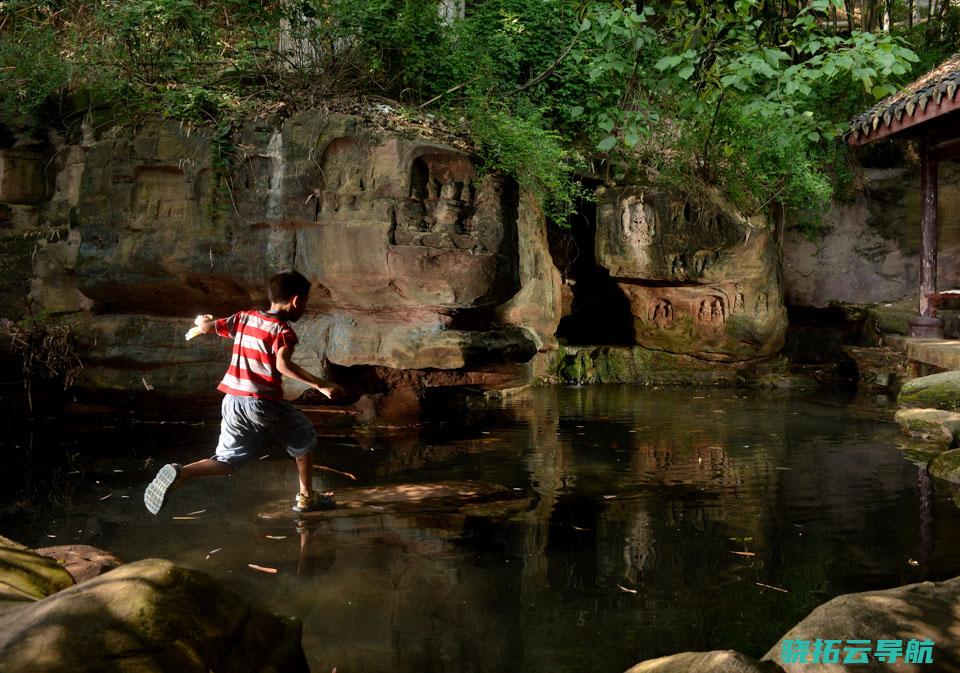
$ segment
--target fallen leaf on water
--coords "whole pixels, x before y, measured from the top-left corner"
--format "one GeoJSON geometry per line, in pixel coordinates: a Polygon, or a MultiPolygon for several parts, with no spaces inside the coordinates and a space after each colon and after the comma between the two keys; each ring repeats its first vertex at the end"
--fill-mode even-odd
{"type": "Polygon", "coordinates": [[[731,553],[736,555],[752,557],[756,556],[756,554],[752,552],[731,551],[731,553]]]}
{"type": "Polygon", "coordinates": [[[188,516],[192,516],[199,515],[203,513],[205,513],[206,509],[202,509],[204,510],[200,510],[188,513],[188,516]]]}
{"type": "Polygon", "coordinates": [[[108,493],[108,494],[104,496],[99,499],[101,501],[103,501],[112,497],[113,493],[108,493]]]}
{"type": "Polygon", "coordinates": [[[211,550],[206,556],[206,560],[209,560],[212,555],[220,551],[223,548],[218,548],[211,550]]]}
{"type": "Polygon", "coordinates": [[[907,563],[912,566],[918,566],[919,564],[919,562],[918,561],[911,558],[912,559],[908,559],[907,563]]]}
{"type": "Polygon", "coordinates": [[[778,587],[758,582],[755,582],[756,585],[762,587],[774,590],[780,592],[785,593],[789,593],[789,591],[785,589],[778,587]]]}
{"type": "Polygon", "coordinates": [[[636,594],[639,592],[636,590],[627,588],[623,586],[618,584],[617,588],[624,592],[632,594],[636,594]]]}
{"type": "Polygon", "coordinates": [[[279,571],[275,568],[271,568],[254,564],[247,564],[250,568],[258,571],[270,574],[275,574],[279,571]]]}
{"type": "Polygon", "coordinates": [[[264,454],[266,455],[261,456],[258,460],[262,461],[267,459],[269,458],[269,454],[264,454]]]}
{"type": "Polygon", "coordinates": [[[605,499],[614,499],[618,496],[614,495],[603,495],[602,498],[605,499]]]}
{"type": "Polygon", "coordinates": [[[194,516],[174,516],[173,515],[172,520],[194,520],[198,517],[194,516]]]}
{"type": "Polygon", "coordinates": [[[572,525],[572,527],[574,530],[581,531],[587,531],[591,530],[589,528],[585,528],[574,525],[572,525]]]}
{"type": "Polygon", "coordinates": [[[287,538],[287,536],[285,535],[265,535],[265,538],[275,540],[282,540],[287,538]]]}

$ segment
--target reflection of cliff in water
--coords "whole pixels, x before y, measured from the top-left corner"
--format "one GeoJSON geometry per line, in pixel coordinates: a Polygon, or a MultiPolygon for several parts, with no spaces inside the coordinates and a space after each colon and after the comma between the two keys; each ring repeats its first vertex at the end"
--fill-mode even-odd
{"type": "Polygon", "coordinates": [[[243,595],[272,610],[304,619],[304,643],[314,670],[478,672],[622,671],[640,660],[680,651],[734,648],[756,656],[817,605],[838,594],[951,576],[960,573],[960,517],[947,494],[928,484],[922,501],[917,492],[917,467],[903,459],[894,444],[895,426],[856,418],[842,403],[740,391],[597,386],[536,389],[510,400],[479,424],[449,422],[380,436],[322,437],[316,462],[340,472],[318,471],[324,489],[395,488],[399,494],[461,480],[499,486],[515,496],[466,505],[453,499],[424,506],[343,511],[298,529],[291,520],[261,521],[266,504],[294,494],[297,481],[288,458],[278,451],[242,469],[232,481],[185,485],[172,500],[170,516],[204,512],[187,521],[147,517],[136,498],[145,478],[144,458],[183,460],[201,455],[215,439],[215,428],[183,431],[190,444],[164,427],[132,428],[126,435],[89,433],[68,471],[78,479],[68,517],[48,506],[49,517],[19,527],[15,518],[0,518],[9,534],[37,547],[51,533],[68,542],[91,516],[99,529],[86,540],[130,560],[155,555],[209,572],[243,595]],[[106,438],[118,447],[110,456],[82,462],[106,438]],[[256,573],[247,563],[278,569],[277,574],[256,573]]]}

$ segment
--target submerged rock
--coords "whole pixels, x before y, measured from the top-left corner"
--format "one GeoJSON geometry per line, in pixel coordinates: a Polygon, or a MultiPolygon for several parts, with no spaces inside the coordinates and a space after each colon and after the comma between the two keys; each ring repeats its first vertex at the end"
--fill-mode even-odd
{"type": "Polygon", "coordinates": [[[124,563],[117,556],[98,548],[89,545],[78,544],[74,545],[62,545],[36,549],[36,553],[54,560],[61,564],[77,584],[78,583],[91,579],[117,567],[124,563]]]}
{"type": "Polygon", "coordinates": [[[302,625],[297,620],[278,617],[248,605],[204,573],[175,566],[167,561],[149,559],[125,565],[89,581],[0,615],[0,673],[77,673],[106,671],[200,673],[227,671],[234,673],[309,673],[301,642],[302,625]]]}
{"type": "Polygon", "coordinates": [[[956,412],[960,411],[960,371],[949,371],[941,373],[914,379],[905,384],[898,395],[898,402],[901,407],[910,408],[916,408],[937,409],[956,412]]]}
{"type": "Polygon", "coordinates": [[[291,512],[289,500],[274,501],[260,508],[256,516],[262,520],[310,519],[322,519],[365,516],[380,516],[386,513],[423,513],[436,511],[485,514],[490,516],[498,512],[513,513],[529,504],[529,499],[525,491],[506,488],[500,485],[469,481],[448,481],[444,482],[400,484],[354,489],[342,489],[335,494],[336,505],[334,509],[302,513],[291,512]]]}
{"type": "Polygon", "coordinates": [[[839,596],[815,609],[810,615],[790,630],[769,651],[763,659],[775,661],[788,673],[836,673],[840,671],[858,671],[864,673],[929,670],[944,673],[960,671],[960,583],[960,577],[944,582],[923,582],[886,590],[866,592],[839,596]],[[902,657],[895,663],[886,663],[870,656],[867,663],[853,664],[783,663],[783,644],[785,640],[815,641],[817,639],[858,639],[871,640],[874,646],[879,639],[903,640],[933,641],[932,664],[912,666],[905,663],[902,657]]]}

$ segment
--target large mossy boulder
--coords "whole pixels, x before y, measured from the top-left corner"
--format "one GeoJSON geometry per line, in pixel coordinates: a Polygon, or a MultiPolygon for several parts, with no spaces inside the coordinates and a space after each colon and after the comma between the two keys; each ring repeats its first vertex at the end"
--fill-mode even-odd
{"type": "Polygon", "coordinates": [[[297,620],[279,617],[252,607],[207,575],[160,560],[150,559],[131,563],[40,600],[0,615],[0,673],[74,673],[120,671],[127,673],[207,673],[217,671],[236,673],[309,673],[301,642],[302,626],[297,620]]]}
{"type": "Polygon", "coordinates": [[[810,615],[790,630],[769,651],[763,659],[776,662],[788,673],[837,673],[841,671],[856,671],[864,673],[931,670],[943,673],[960,672],[960,577],[944,582],[923,582],[886,590],[866,592],[839,596],[815,609],[810,615]],[[881,662],[871,656],[865,664],[783,663],[783,642],[788,640],[813,642],[817,640],[868,639],[874,644],[881,639],[908,641],[933,641],[932,663],[913,666],[905,663],[902,657],[895,663],[881,662]]]}
{"type": "Polygon", "coordinates": [[[771,662],[759,662],[733,650],[719,650],[706,652],[688,652],[642,662],[629,669],[626,673],[782,673],[782,669],[771,662]]]}
{"type": "Polygon", "coordinates": [[[943,449],[948,448],[955,443],[955,438],[960,432],[960,413],[936,409],[899,409],[895,415],[895,420],[906,435],[924,442],[939,446],[943,449]]]}
{"type": "Polygon", "coordinates": [[[901,407],[912,408],[938,409],[955,412],[960,411],[960,371],[948,371],[941,373],[914,379],[905,384],[898,395],[898,402],[901,407]]]}
{"type": "Polygon", "coordinates": [[[939,454],[931,462],[929,468],[930,474],[935,477],[954,483],[960,484],[960,449],[956,449],[939,454]]]}

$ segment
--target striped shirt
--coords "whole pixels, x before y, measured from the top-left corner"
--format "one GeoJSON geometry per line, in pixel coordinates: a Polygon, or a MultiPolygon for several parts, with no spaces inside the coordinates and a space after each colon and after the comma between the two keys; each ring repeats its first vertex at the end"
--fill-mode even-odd
{"type": "Polygon", "coordinates": [[[242,311],[226,318],[215,321],[215,331],[220,336],[234,339],[231,363],[217,390],[232,395],[275,400],[282,400],[282,377],[276,366],[276,353],[282,347],[293,347],[298,341],[297,336],[287,322],[273,314],[259,311],[242,311]]]}

